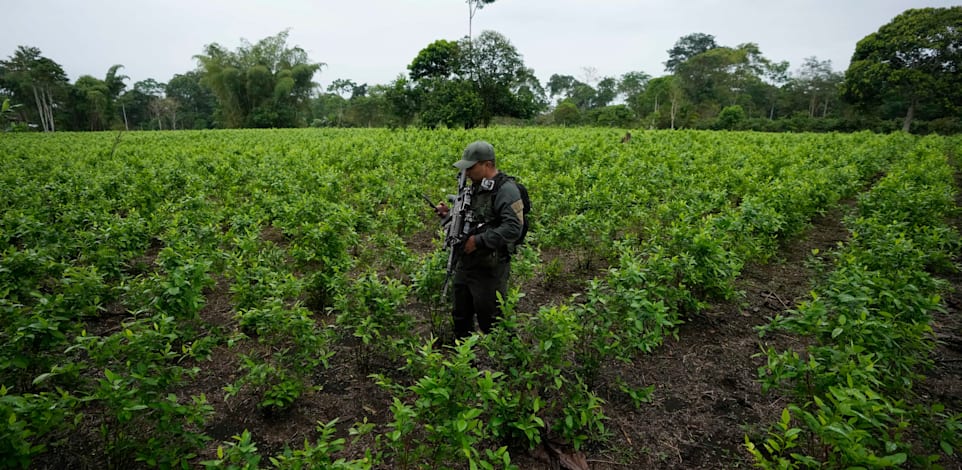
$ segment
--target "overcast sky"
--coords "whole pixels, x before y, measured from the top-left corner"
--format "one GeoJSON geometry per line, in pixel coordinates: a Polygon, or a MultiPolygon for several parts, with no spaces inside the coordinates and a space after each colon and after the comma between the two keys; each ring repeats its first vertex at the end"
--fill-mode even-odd
{"type": "MultiPolygon", "coordinates": [[[[197,66],[193,56],[202,53],[204,45],[215,42],[234,51],[242,38],[254,42],[290,28],[288,45],[305,48],[311,60],[327,64],[314,80],[325,87],[339,77],[371,85],[388,83],[406,71],[406,67],[421,49],[437,39],[457,40],[468,33],[468,9],[464,0],[157,0],[2,0],[3,23],[0,27],[0,58],[9,58],[19,44],[36,47],[62,66],[72,81],[85,73],[102,79],[111,65],[121,64],[130,84],[150,77],[162,83],[197,66]]],[[[628,71],[642,71],[654,76],[663,76],[667,52],[681,36],[696,32],[714,35],[719,45],[733,47],[746,42],[757,43],[765,57],[775,61],[789,60],[793,73],[808,56],[831,61],[835,70],[845,71],[857,42],[908,8],[958,6],[962,1],[924,0],[498,0],[478,12],[472,25],[475,36],[482,30],[495,30],[508,38],[543,83],[555,73],[585,79],[585,68],[595,69],[598,77],[617,77],[628,71]]]]}

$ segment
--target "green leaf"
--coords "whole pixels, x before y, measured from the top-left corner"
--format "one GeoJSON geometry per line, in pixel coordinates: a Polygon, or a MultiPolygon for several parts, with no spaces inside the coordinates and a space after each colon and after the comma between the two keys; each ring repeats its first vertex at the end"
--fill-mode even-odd
{"type": "Polygon", "coordinates": [[[898,453],[881,458],[879,461],[882,465],[891,466],[899,465],[904,463],[907,459],[907,453],[898,453]]]}
{"type": "Polygon", "coordinates": [[[45,373],[36,377],[32,382],[32,384],[36,385],[46,381],[47,380],[53,376],[55,375],[51,373],[45,373]]]}
{"type": "Polygon", "coordinates": [[[951,444],[945,441],[940,441],[940,446],[944,453],[949,456],[954,455],[954,450],[951,444]]]}

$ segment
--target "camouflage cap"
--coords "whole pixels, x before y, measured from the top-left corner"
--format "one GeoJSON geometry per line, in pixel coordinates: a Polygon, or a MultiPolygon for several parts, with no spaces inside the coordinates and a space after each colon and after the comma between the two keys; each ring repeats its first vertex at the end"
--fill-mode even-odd
{"type": "Polygon", "coordinates": [[[495,155],[493,146],[487,142],[483,141],[475,141],[467,146],[463,154],[462,159],[452,165],[462,170],[470,168],[480,161],[491,161],[495,160],[495,155]]]}

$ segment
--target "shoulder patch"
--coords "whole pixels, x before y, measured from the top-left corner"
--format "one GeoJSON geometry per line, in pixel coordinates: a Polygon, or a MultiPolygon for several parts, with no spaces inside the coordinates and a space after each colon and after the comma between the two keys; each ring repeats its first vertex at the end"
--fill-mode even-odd
{"type": "Polygon", "coordinates": [[[523,225],[525,221],[524,218],[524,205],[523,200],[519,199],[512,204],[511,207],[518,219],[523,225]]]}

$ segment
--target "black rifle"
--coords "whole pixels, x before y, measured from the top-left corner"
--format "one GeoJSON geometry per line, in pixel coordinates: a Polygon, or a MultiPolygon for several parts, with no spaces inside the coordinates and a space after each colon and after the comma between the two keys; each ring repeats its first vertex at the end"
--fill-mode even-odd
{"type": "MultiPolygon", "coordinates": [[[[453,206],[448,213],[447,217],[442,221],[445,231],[444,249],[448,251],[448,259],[446,267],[446,275],[442,290],[442,301],[446,298],[448,285],[460,256],[463,252],[463,245],[476,229],[473,212],[471,210],[471,189],[467,182],[467,173],[463,169],[458,175],[458,194],[454,197],[453,206]]],[[[434,209],[434,203],[426,196],[422,194],[422,198],[434,209]]]]}

